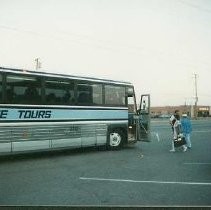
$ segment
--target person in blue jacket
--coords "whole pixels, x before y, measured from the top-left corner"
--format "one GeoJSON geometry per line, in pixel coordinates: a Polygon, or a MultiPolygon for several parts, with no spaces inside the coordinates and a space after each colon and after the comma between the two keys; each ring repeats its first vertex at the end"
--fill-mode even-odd
{"type": "Polygon", "coordinates": [[[182,114],[181,125],[183,134],[185,138],[186,142],[186,146],[190,149],[192,145],[191,146],[191,142],[190,135],[192,131],[192,127],[191,122],[187,115],[188,114],[182,114]]]}

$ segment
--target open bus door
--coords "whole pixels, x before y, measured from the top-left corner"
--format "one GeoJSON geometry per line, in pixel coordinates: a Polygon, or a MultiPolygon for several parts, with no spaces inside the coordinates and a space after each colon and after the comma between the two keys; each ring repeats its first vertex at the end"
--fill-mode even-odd
{"type": "Polygon", "coordinates": [[[150,134],[150,101],[150,94],[143,94],[145,95],[141,95],[141,97],[140,106],[138,110],[139,116],[139,122],[137,132],[138,130],[138,136],[139,136],[138,140],[141,141],[149,142],[150,140],[151,135],[150,134]]]}

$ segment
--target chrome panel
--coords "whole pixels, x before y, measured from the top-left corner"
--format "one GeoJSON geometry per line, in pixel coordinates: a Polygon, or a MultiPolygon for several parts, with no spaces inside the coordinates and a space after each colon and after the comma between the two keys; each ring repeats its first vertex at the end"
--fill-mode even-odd
{"type": "Polygon", "coordinates": [[[10,123],[6,124],[6,123],[0,125],[0,153],[7,152],[11,152],[32,150],[47,149],[63,147],[74,147],[89,146],[106,144],[107,128],[107,124],[98,122],[98,124],[89,122],[80,124],[66,123],[53,123],[49,124],[49,123],[22,123],[24,124],[19,123],[11,125],[10,123]]]}
{"type": "Polygon", "coordinates": [[[96,137],[94,136],[90,136],[92,137],[82,137],[82,146],[89,146],[96,145],[96,137]]]}
{"type": "Polygon", "coordinates": [[[97,145],[99,145],[106,144],[107,140],[107,136],[97,136],[97,145]]]}
{"type": "Polygon", "coordinates": [[[65,147],[81,147],[81,138],[73,138],[69,139],[64,139],[52,140],[51,143],[52,141],[51,146],[52,148],[65,147]]]}
{"type": "Polygon", "coordinates": [[[97,141],[97,145],[106,144],[107,140],[107,126],[102,127],[104,126],[100,127],[101,128],[96,128],[96,133],[97,141]]]}
{"type": "Polygon", "coordinates": [[[82,126],[81,128],[81,132],[82,146],[95,145],[96,143],[96,125],[85,125],[87,126],[82,126]]]}
{"type": "Polygon", "coordinates": [[[98,124],[100,125],[93,124],[89,124],[91,125],[83,126],[81,130],[82,146],[95,145],[102,144],[106,144],[107,129],[107,125],[105,124],[98,124]]]}
{"type": "Polygon", "coordinates": [[[1,143],[0,146],[0,153],[3,152],[11,152],[11,143],[1,143]]]}
{"type": "Polygon", "coordinates": [[[12,150],[13,152],[20,151],[34,150],[43,149],[49,149],[50,145],[48,144],[50,143],[49,140],[46,140],[42,141],[28,141],[22,142],[24,141],[20,142],[12,142],[12,150]]]}

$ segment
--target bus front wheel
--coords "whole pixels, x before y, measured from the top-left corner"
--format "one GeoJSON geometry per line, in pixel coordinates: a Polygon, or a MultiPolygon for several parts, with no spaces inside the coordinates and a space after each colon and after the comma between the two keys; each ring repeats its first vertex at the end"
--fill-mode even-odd
{"type": "Polygon", "coordinates": [[[124,139],[124,135],[122,131],[118,129],[116,129],[112,130],[109,134],[108,139],[109,140],[108,143],[109,149],[116,150],[121,148],[123,144],[124,139]]]}

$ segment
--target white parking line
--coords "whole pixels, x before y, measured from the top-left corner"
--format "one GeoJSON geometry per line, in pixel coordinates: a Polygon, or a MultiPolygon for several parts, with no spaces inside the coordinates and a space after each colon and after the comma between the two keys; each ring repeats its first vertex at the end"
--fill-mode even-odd
{"type": "Polygon", "coordinates": [[[158,132],[151,132],[151,134],[154,139],[155,136],[159,143],[160,139],[159,134],[158,132]]]}
{"type": "Polygon", "coordinates": [[[204,130],[200,131],[193,131],[193,133],[202,133],[211,132],[211,130],[204,130]]]}
{"type": "Polygon", "coordinates": [[[198,162],[199,163],[195,162],[196,163],[192,162],[194,163],[185,163],[183,164],[190,165],[211,165],[211,163],[204,163],[200,162],[202,163],[198,162]]]}
{"type": "Polygon", "coordinates": [[[160,139],[160,138],[158,133],[156,133],[156,136],[159,143],[160,139]]]}
{"type": "Polygon", "coordinates": [[[145,183],[162,184],[173,184],[190,185],[206,185],[211,186],[211,183],[207,182],[209,183],[203,182],[179,182],[163,181],[145,181],[133,180],[117,179],[112,179],[100,178],[92,177],[94,178],[84,177],[80,177],[79,179],[83,180],[100,181],[104,181],[117,182],[121,182],[138,183],[145,183]]]}

